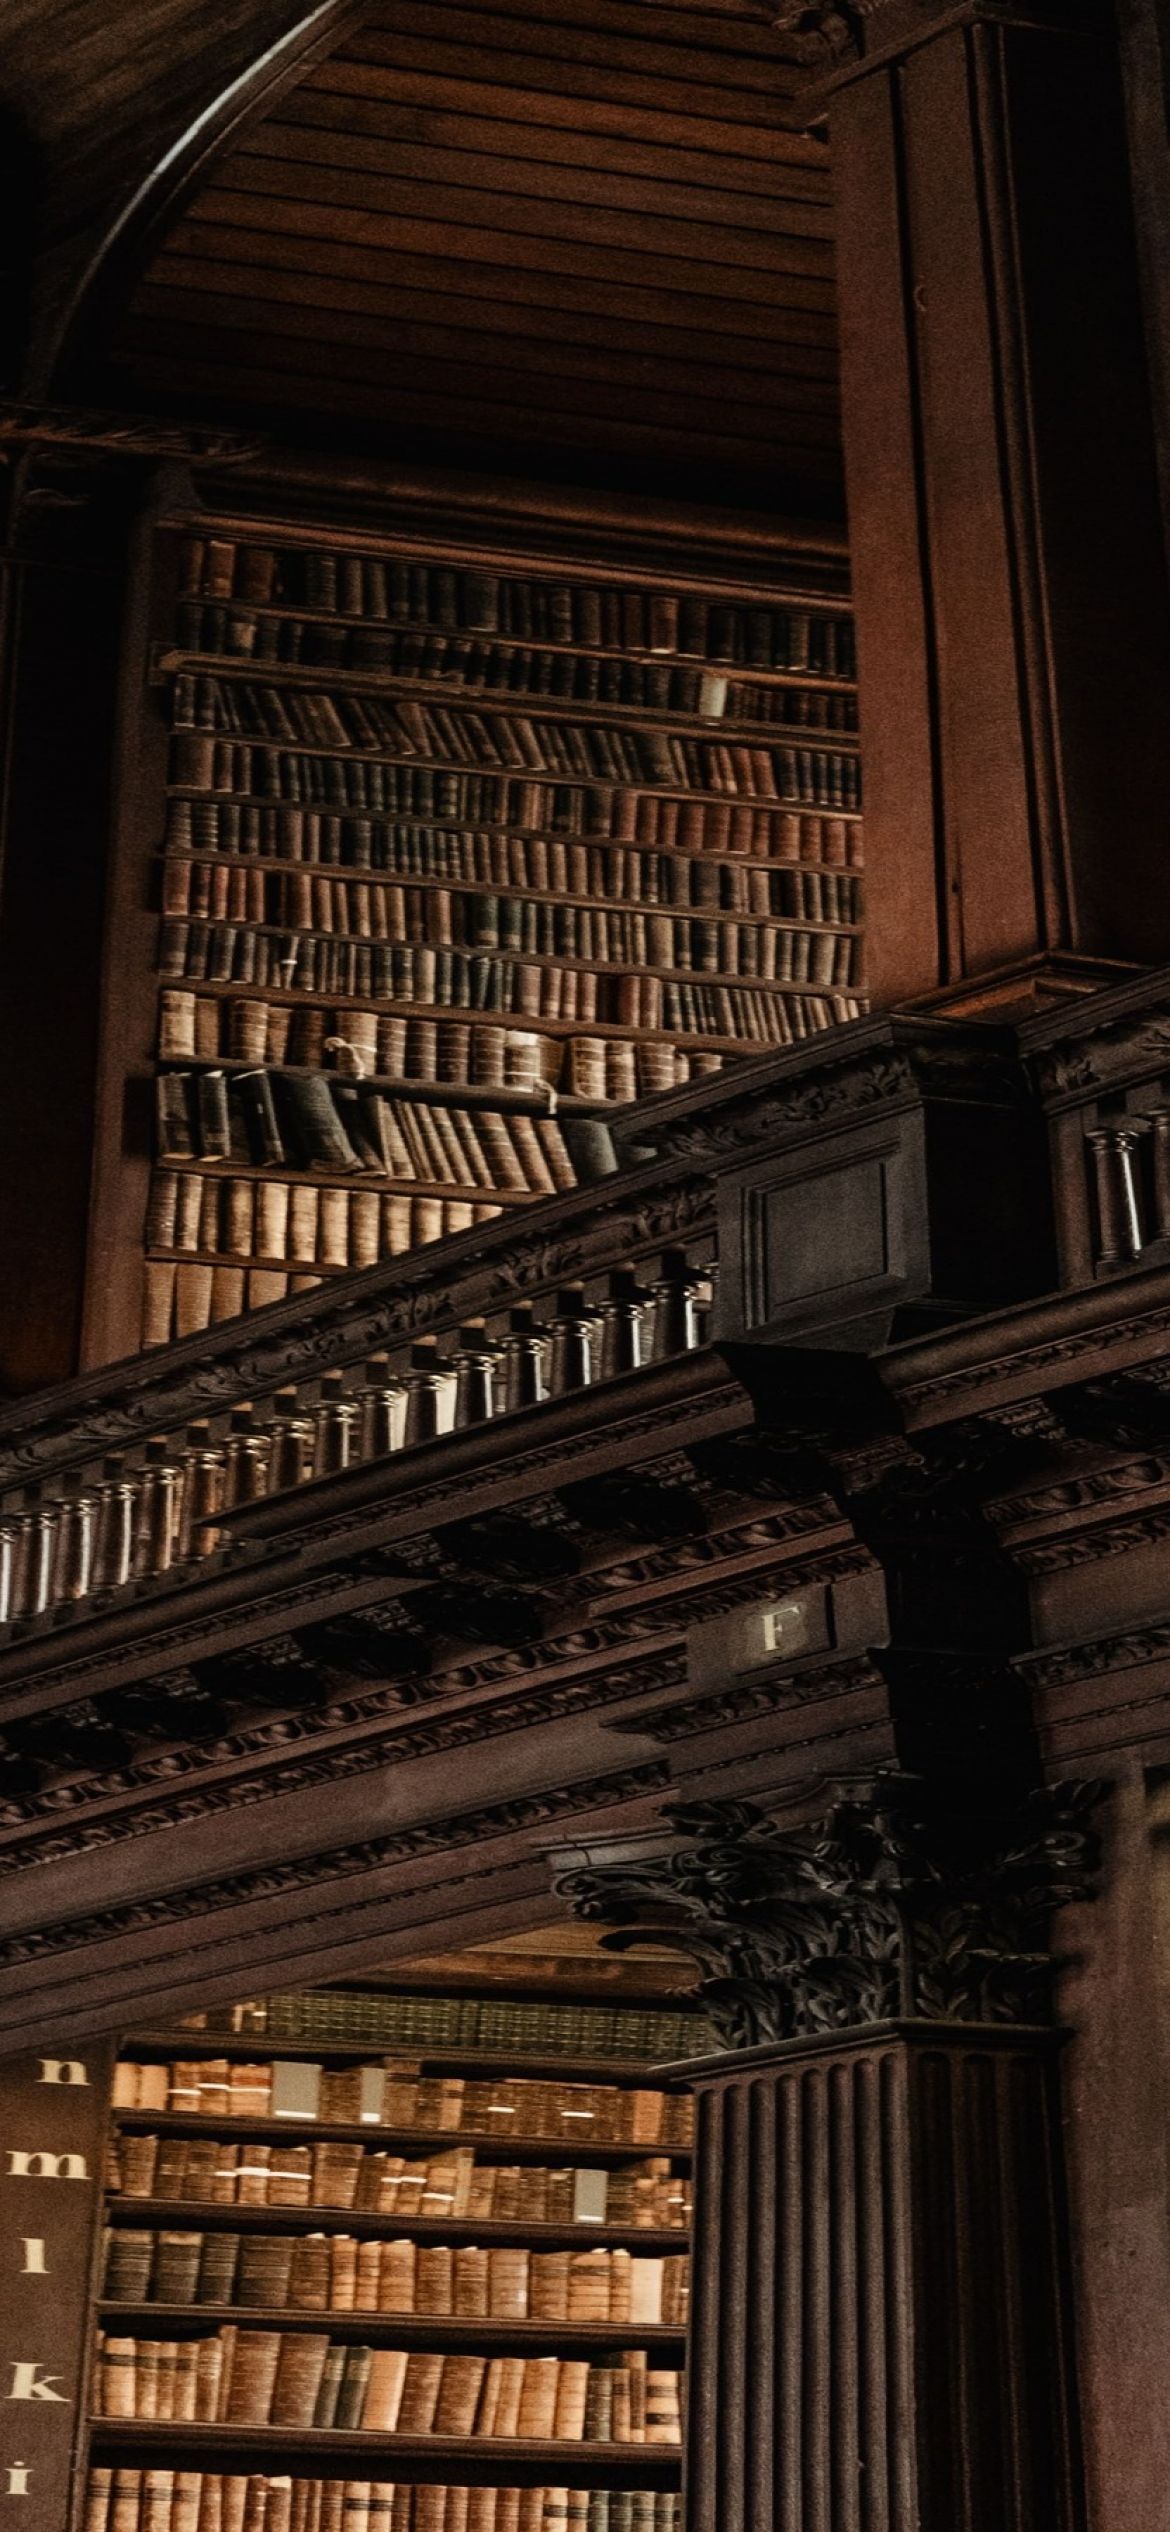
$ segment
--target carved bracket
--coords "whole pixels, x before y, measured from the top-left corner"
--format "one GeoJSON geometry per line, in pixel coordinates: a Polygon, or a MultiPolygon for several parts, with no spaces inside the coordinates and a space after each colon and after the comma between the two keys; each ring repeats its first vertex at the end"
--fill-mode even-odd
{"type": "Polygon", "coordinates": [[[1044,2021],[1049,2011],[1049,1917],[1059,1901],[1091,1896],[1098,1855],[1089,1817],[1106,1788],[1099,1782],[1066,1783],[1036,1792],[992,1821],[937,1796],[919,1779],[891,1772],[839,1785],[821,1822],[787,1834],[749,1803],[699,1804],[671,1815],[683,1841],[666,1853],[563,1867],[555,1887],[581,1919],[610,1926],[608,1949],[649,1941],[679,1950],[701,1967],[700,1995],[721,2037],[734,2049],[892,2019],[1007,2023],[1044,2021]]]}

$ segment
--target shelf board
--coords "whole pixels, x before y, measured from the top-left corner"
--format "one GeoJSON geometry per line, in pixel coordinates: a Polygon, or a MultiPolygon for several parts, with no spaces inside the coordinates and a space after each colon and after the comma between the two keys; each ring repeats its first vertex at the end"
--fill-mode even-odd
{"type": "Polygon", "coordinates": [[[319,2205],[302,2206],[227,2204],[180,2198],[144,2198],[111,2191],[106,2200],[107,2221],[137,2229],[218,2230],[273,2233],[338,2232],[359,2239],[406,2239],[485,2248],[516,2247],[537,2251],[590,2248],[621,2248],[654,2257],[689,2250],[689,2227],[646,2227],[600,2224],[508,2221],[482,2218],[431,2218],[319,2205]]]}
{"type": "MultiPolygon", "coordinates": [[[[394,701],[401,698],[453,709],[637,731],[650,727],[678,736],[725,739],[754,746],[813,741],[858,750],[858,728],[796,721],[751,721],[654,703],[632,704],[598,698],[561,697],[466,682],[406,667],[292,662],[164,646],[155,656],[154,667],[161,676],[189,673],[278,688],[284,685],[316,692],[371,694],[394,701]]],[[[846,699],[854,691],[848,683],[814,686],[794,675],[777,691],[820,691],[846,699]]],[[[655,663],[731,680],[724,668],[657,656],[655,663]]],[[[545,646],[516,644],[517,649],[545,646]]]]}
{"type": "Polygon", "coordinates": [[[237,2137],[254,2140],[355,2142],[379,2148],[425,2148],[442,2151],[463,2146],[473,2148],[478,2162],[616,2168],[652,2156],[686,2169],[692,2161],[692,2149],[651,2140],[590,2140],[579,2138],[512,2136],[501,2130],[419,2128],[270,2116],[216,2116],[144,2109],[114,2111],[115,2126],[128,2132],[202,2136],[213,2135],[225,2142],[237,2137]]]}
{"type": "MultiPolygon", "coordinates": [[[[758,928],[845,931],[862,928],[853,918],[815,917],[626,894],[581,893],[508,880],[481,879],[435,873],[402,872],[369,866],[196,846],[158,849],[157,857],[165,869],[176,864],[236,868],[286,874],[302,872],[365,885],[442,890],[455,894],[487,895],[601,912],[624,911],[683,920],[748,923],[758,928]]],[[[862,870],[852,865],[799,862],[749,862],[747,857],[674,854],[673,858],[716,868],[751,867],[861,880],[862,870]]],[[[658,847],[610,846],[610,851],[655,852],[658,847]]],[[[169,909],[176,919],[190,918],[188,909],[169,909]]],[[[194,919],[232,919],[207,916],[194,919]]]]}
{"type": "Polygon", "coordinates": [[[642,2347],[681,2356],[685,2341],[685,2325],[651,2324],[631,2321],[515,2320],[396,2313],[391,2311],[305,2310],[264,2305],[136,2303],[102,2299],[96,2307],[100,2316],[118,2335],[134,2335],[141,2331],[212,2329],[234,2325],[287,2332],[327,2330],[331,2338],[362,2344],[404,2345],[476,2353],[550,2353],[642,2347]]]}
{"type": "Polygon", "coordinates": [[[144,2455],[173,2454],[177,2457],[244,2455],[262,2466],[266,2460],[283,2474],[293,2460],[359,2464],[362,2477],[372,2476],[376,2462],[395,2478],[420,2476],[419,2466],[429,2466],[447,2480],[491,2479],[502,2484],[542,2475],[556,2486],[588,2479],[605,2484],[677,2485],[681,2464],[681,2446],[522,2439],[391,2435],[382,2431],[245,2426],[97,2417],[89,2422],[94,2451],[134,2450],[144,2455]]]}
{"type": "Polygon", "coordinates": [[[424,2043],[368,2037],[352,2040],[314,2035],[280,2038],[259,2031],[218,2033],[203,2027],[181,2028],[135,2033],[125,2044],[123,2053],[155,2061],[172,2057],[194,2061],[202,2057],[258,2061],[281,2058],[354,2064],[389,2058],[417,2072],[499,2076],[678,2092],[681,2083],[666,2079],[649,2059],[619,2056],[588,2056],[566,2048],[555,2054],[520,2049],[478,2047],[453,2041],[424,2043]]]}

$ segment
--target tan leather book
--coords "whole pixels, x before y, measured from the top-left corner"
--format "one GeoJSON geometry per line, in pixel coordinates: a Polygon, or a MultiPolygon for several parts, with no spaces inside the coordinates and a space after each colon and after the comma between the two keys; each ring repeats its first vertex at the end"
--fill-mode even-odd
{"type": "Polygon", "coordinates": [[[290,2477],[282,2476],[269,2476],[265,2532],[292,2532],[293,2483],[290,2477]]]}
{"type": "Polygon", "coordinates": [[[141,2473],[134,2468],[113,2471],[109,2517],[110,2532],[138,2532],[141,2502],[141,2473]]]}
{"type": "Polygon", "coordinates": [[[680,2377],[677,2372],[648,2368],[645,2375],[645,2439],[647,2443],[677,2445],[681,2439],[680,2377]]]}
{"type": "Polygon", "coordinates": [[[193,2422],[197,2415],[197,2375],[198,2341],[184,2340],[177,2344],[171,2369],[171,2403],[169,2414],[176,2421],[193,2422]]]}
{"type": "Polygon", "coordinates": [[[330,2246],[330,2309],[352,2311],[356,2303],[358,2252],[359,2247],[354,2237],[340,2236],[333,2239],[330,2246]]]}
{"type": "Polygon", "coordinates": [[[491,2249],[488,2255],[488,2309],[493,2318],[523,2318],[530,2312],[530,2282],[531,2254],[522,2247],[503,2246],[491,2249]]]}
{"type": "MultiPolygon", "coordinates": [[[[628,2317],[638,2323],[655,2324],[663,2320],[663,2300],[666,2263],[664,2259],[639,2257],[630,2261],[630,2288],[628,2302],[628,2317]]],[[[627,2314],[613,2314],[613,2318],[624,2318],[627,2314]]]]}
{"type": "Polygon", "coordinates": [[[290,2268],[288,2298],[289,2307],[298,2310],[322,2311],[330,2305],[332,2262],[336,2252],[336,2237],[304,2237],[296,2239],[290,2268]]]}
{"type": "Polygon", "coordinates": [[[504,2379],[504,2358],[498,2357],[488,2360],[477,2417],[476,2432],[478,2436],[491,2438],[496,2432],[496,2422],[504,2379]]]}
{"type": "Polygon", "coordinates": [[[610,2271],[608,2255],[604,2250],[572,2252],[570,2259],[568,2297],[568,2315],[570,2319],[588,2322],[604,2320],[609,2317],[610,2291],[610,2271]]]}
{"type": "Polygon", "coordinates": [[[358,2311],[375,2312],[381,2309],[380,2290],[380,2266],[383,2245],[375,2241],[364,2241],[356,2245],[356,2258],[354,2276],[353,2308],[358,2311]]]}
{"type": "Polygon", "coordinates": [[[407,2352],[401,2349],[379,2348],[373,2351],[361,2422],[363,2427],[393,2434],[399,2426],[408,2362],[407,2352]]]}
{"type": "Polygon", "coordinates": [[[173,2347],[167,2350],[167,2343],[154,2339],[137,2341],[134,2383],[134,2415],[142,2419],[155,2419],[168,2414],[162,2405],[163,2378],[167,2353],[173,2353],[173,2347]]]}
{"type": "Polygon", "coordinates": [[[408,2357],[397,2431],[404,2435],[425,2435],[433,2431],[433,2423],[440,2392],[444,2361],[443,2355],[413,2350],[408,2357]]]}
{"type": "Polygon", "coordinates": [[[487,2360],[482,2356],[460,2353],[450,2355],[445,2359],[434,2421],[434,2430],[437,2434],[455,2437],[469,2437],[473,2434],[483,2391],[487,2360]]]}
{"type": "Polygon", "coordinates": [[[505,2430],[525,2438],[548,2438],[553,2436],[561,2363],[555,2356],[516,2360],[520,2368],[519,2396],[516,2404],[515,2423],[505,2430]]]}
{"type": "Polygon", "coordinates": [[[225,2333],[198,2342],[195,2376],[195,2394],[194,2417],[198,2422],[213,2423],[220,2417],[225,2370],[229,2349],[225,2333]]]}
{"type": "Polygon", "coordinates": [[[497,2503],[499,2492],[495,2487],[472,2486],[467,2521],[467,2532],[495,2532],[497,2503]]]}
{"type": "Polygon", "coordinates": [[[624,2352],[622,2363],[624,2375],[629,2386],[630,2408],[630,2440],[644,2443],[646,2436],[647,2359],[644,2348],[624,2352]]]}
{"type": "Polygon", "coordinates": [[[406,2239],[397,2239],[382,2244],[380,2248],[379,2307],[385,2311],[409,2313],[415,2311],[416,2277],[418,2249],[414,2242],[406,2239]]]}
{"type": "Polygon", "coordinates": [[[453,2263],[453,2311],[457,2317],[466,2319],[486,2317],[489,2310],[489,2272],[490,2254],[477,2246],[465,2246],[455,2249],[453,2263]]]}
{"type": "MultiPolygon", "coordinates": [[[[307,2145],[299,2146],[283,2142],[272,2146],[268,2173],[267,2204],[303,2207],[312,2203],[312,2151],[307,2145]]],[[[248,2159],[252,2159],[253,2149],[248,2147],[248,2159]]]]}
{"type": "Polygon", "coordinates": [[[264,2424],[269,2421],[282,2341],[281,2332],[240,2329],[237,2335],[234,2358],[222,2413],[225,2422],[252,2425],[264,2424]]]}
{"type": "Polygon", "coordinates": [[[144,2470],[142,2476],[142,2494],[139,2520],[141,2532],[170,2532],[174,2484],[174,2471],[169,2469],[152,2467],[144,2470]]]}
{"type": "Polygon", "coordinates": [[[529,2309],[532,2318],[544,2320],[561,2320],[567,2318],[570,2252],[566,2250],[535,2254],[531,2259],[529,2309]]]}
{"type": "Polygon", "coordinates": [[[557,2439],[580,2440],[584,2437],[590,2370],[588,2361],[574,2359],[560,2361],[557,2378],[552,2433],[557,2439]]]}
{"type": "Polygon", "coordinates": [[[97,2342],[96,2373],[97,2413],[106,2417],[132,2418],[135,2414],[135,2396],[137,2345],[132,2338],[99,2332],[97,2342]]]}
{"type": "MultiPolygon", "coordinates": [[[[270,2201],[272,2148],[261,2142],[249,2142],[239,2153],[236,2177],[236,2202],[241,2205],[267,2205],[270,2201]]],[[[278,2159],[284,2160],[284,2149],[277,2148],[278,2159]]]]}
{"type": "Polygon", "coordinates": [[[250,2478],[244,2475],[231,2474],[222,2481],[223,2509],[222,2532],[243,2532],[250,2478]]]}
{"type": "Polygon", "coordinates": [[[294,2330],[282,2336],[271,2399],[270,2415],[273,2425],[289,2427],[307,2427],[312,2425],[329,2345],[328,2334],[294,2330]]]}
{"type": "Polygon", "coordinates": [[[109,2466],[93,2466],[90,2471],[86,2494],[83,2522],[83,2532],[110,2532],[114,2474],[109,2466]]]}
{"type": "Polygon", "coordinates": [[[420,2315],[449,2315],[453,2309],[454,2277],[454,2253],[449,2245],[420,2245],[417,2259],[415,2309],[420,2315]]]}

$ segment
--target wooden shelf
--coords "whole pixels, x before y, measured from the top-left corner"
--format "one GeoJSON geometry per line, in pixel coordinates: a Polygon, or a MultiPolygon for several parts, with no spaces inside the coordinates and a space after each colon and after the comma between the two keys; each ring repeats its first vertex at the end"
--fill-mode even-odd
{"type": "Polygon", "coordinates": [[[146,2198],[111,2191],[106,2200],[107,2221],[137,2229],[226,2230],[253,2233],[339,2232],[360,2239],[405,2239],[483,2247],[521,2247],[535,2251],[589,2248],[620,2248],[654,2257],[689,2250],[690,2227],[645,2227],[575,2222],[524,2222],[482,2218],[429,2218],[314,2204],[302,2206],[226,2204],[174,2197],[146,2198]]]}
{"type": "MultiPolygon", "coordinates": [[[[388,887],[445,890],[452,894],[481,895],[610,913],[625,911],[680,920],[747,923],[761,928],[835,931],[863,928],[853,918],[811,917],[631,895],[609,896],[538,887],[512,879],[503,881],[378,868],[192,845],[179,848],[159,847],[158,859],[165,868],[176,863],[290,874],[307,872],[350,883],[388,887]]],[[[688,854],[675,851],[672,858],[716,868],[748,867],[837,877],[859,883],[864,875],[859,867],[843,864],[750,861],[745,856],[688,854]]],[[[173,919],[228,920],[232,917],[191,916],[188,909],[162,910],[173,919]]],[[[607,850],[655,853],[657,846],[609,846],[607,850]]],[[[383,938],[375,935],[347,935],[356,938],[383,938]]]]}
{"type": "Polygon", "coordinates": [[[531,2354],[644,2347],[682,2357],[686,2326],[628,2321],[512,2320],[333,2309],[296,2310],[266,2305],[137,2303],[100,2300],[97,2313],[120,2335],[216,2330],[224,2326],[260,2326],[278,2331],[327,2331],[332,2339],[367,2344],[406,2345],[440,2351],[531,2354]]]}
{"type": "Polygon", "coordinates": [[[354,2142],[377,2148],[447,2150],[462,2146],[473,2148],[478,2162],[616,2168],[654,2156],[685,2170],[692,2162],[692,2149],[653,2141],[517,2136],[494,2130],[421,2128],[270,2116],[216,2115],[143,2109],[114,2111],[114,2125],[126,2132],[234,2138],[288,2142],[354,2142]]]}
{"type": "MultiPolygon", "coordinates": [[[[615,836],[595,829],[570,833],[508,821],[476,819],[469,829],[469,820],[446,813],[363,809],[350,802],[298,801],[246,790],[211,789],[188,783],[167,783],[167,796],[205,804],[231,803],[274,810],[300,809],[343,819],[361,817],[378,826],[405,824],[459,834],[475,832],[525,841],[543,841],[630,852],[664,854],[675,859],[769,869],[836,869],[862,876],[863,864],[808,862],[772,854],[747,854],[726,847],[714,849],[615,836]]],[[[858,826],[862,824],[863,810],[817,808],[798,803],[740,803],[734,805],[769,808],[772,812],[826,816],[858,826]]],[[[347,869],[350,865],[301,864],[292,866],[347,869]]]]}
{"type": "Polygon", "coordinates": [[[420,2476],[419,2465],[430,2466],[433,2474],[461,2484],[490,2477],[498,2485],[545,2477],[557,2485],[591,2482],[675,2487],[681,2467],[681,2446],[439,2436],[406,2437],[378,2431],[199,2424],[97,2417],[89,2422],[94,2452],[131,2451],[147,2456],[190,2457],[188,2465],[236,2454],[248,2457],[253,2468],[267,2464],[285,2473],[291,2461],[358,2463],[363,2477],[375,2475],[375,2465],[389,2477],[420,2476]]]}
{"type": "Polygon", "coordinates": [[[680,2082],[664,2078],[649,2060],[618,2056],[587,2056],[565,2046],[557,2055],[521,2049],[478,2047],[457,2040],[425,2043],[366,2037],[355,2041],[314,2035],[280,2038],[261,2032],[218,2033],[204,2028],[135,2033],[125,2045],[127,2054],[150,2060],[220,2058],[253,2061],[295,2059],[353,2064],[391,2057],[424,2074],[443,2073],[502,2076],[672,2092],[680,2091],[680,2082]]]}
{"type": "MultiPolygon", "coordinates": [[[[563,721],[632,730],[654,727],[674,736],[728,739],[754,746],[800,741],[830,742],[856,753],[860,742],[857,728],[798,722],[760,722],[703,714],[662,703],[629,704],[598,698],[563,697],[467,683],[392,665],[369,667],[327,662],[316,664],[167,648],[156,656],[155,667],[164,677],[185,672],[278,688],[284,683],[311,691],[368,693],[393,701],[403,699],[537,720],[563,721]]],[[[702,675],[727,676],[726,669],[659,655],[654,664],[702,675]]],[[[811,691],[813,682],[793,674],[780,690],[811,691]]],[[[815,689],[846,698],[854,691],[848,681],[815,689]]],[[[517,643],[514,648],[541,648],[545,645],[517,643]]],[[[473,635],[440,638],[492,639],[473,635]]]]}

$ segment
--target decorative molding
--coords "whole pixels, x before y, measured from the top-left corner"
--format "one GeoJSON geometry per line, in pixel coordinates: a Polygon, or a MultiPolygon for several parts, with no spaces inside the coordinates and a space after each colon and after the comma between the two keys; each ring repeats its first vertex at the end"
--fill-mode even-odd
{"type": "Polygon", "coordinates": [[[607,1809],[666,1789],[668,1777],[664,1762],[652,1762],[633,1769],[536,1794],[519,1796],[489,1808],[444,1818],[347,1847],[285,1860],[23,1933],[0,1944],[0,1965],[31,1962],[166,1925],[199,1920],[307,1889],[320,1890],[328,1904],[328,1885],[511,1833],[542,1830],[566,1815],[607,1809]]]}
{"type": "Polygon", "coordinates": [[[1090,1037],[1069,1037],[1032,1056],[1031,1063],[1038,1089],[1046,1102],[1080,1104],[1085,1094],[1147,1078],[1161,1068],[1170,1073],[1170,1016],[1146,1018],[1135,1023],[1122,1021],[1096,1029],[1090,1037]]]}
{"type": "Polygon", "coordinates": [[[56,1862],[96,1846],[177,1826],[192,1817],[265,1801],[370,1772],[388,1763],[402,1763],[478,1744],[482,1740],[556,1721],[563,1715],[598,1710],[683,1683],[687,1671],[684,1647],[646,1655],[619,1668],[547,1685],[491,1703],[447,1712],[433,1709],[424,1719],[333,1750],[315,1748],[328,1730],[364,1721],[395,1704],[395,1689],[379,1690],[345,1708],[332,1707],[312,1718],[293,1716],[201,1746],[185,1744],[120,1770],[0,1802],[0,1826],[21,1829],[43,1819],[51,1829],[69,1816],[100,1801],[120,1803],[114,1818],[80,1823],[77,1829],[0,1849],[0,1876],[39,1862],[56,1862]],[[230,1766],[239,1770],[272,1752],[272,1763],[191,1794],[182,1789],[168,1805],[156,1800],[160,1787],[186,1786],[188,1779],[230,1766]],[[137,1799],[152,1806],[128,1817],[126,1807],[137,1799]],[[305,1742],[311,1747],[299,1758],[280,1757],[305,1742]]]}
{"type": "Polygon", "coordinates": [[[764,1715],[866,1690],[875,1690],[885,1697],[885,1676],[868,1655],[861,1653],[782,1669],[775,1667],[643,1713],[615,1719],[608,1728],[618,1733],[641,1734],[660,1744],[669,1745],[764,1715]]]}
{"type": "Polygon", "coordinates": [[[269,444],[265,435],[226,430],[213,425],[174,423],[162,419],[91,408],[35,403],[0,398],[0,446],[30,447],[143,460],[231,466],[259,456],[269,444]]]}
{"type": "Polygon", "coordinates": [[[1100,1782],[1060,1784],[995,1817],[985,1801],[975,1822],[969,1808],[904,1775],[882,1774],[840,1786],[822,1821],[794,1834],[784,1833],[753,1805],[741,1802],[699,1804],[673,1813],[680,1840],[670,1851],[561,1870],[555,1887],[581,1919],[617,1928],[608,1941],[615,1950],[649,1940],[680,1951],[703,1972],[697,1992],[728,2047],[742,2048],[892,2019],[1036,2023],[1047,2015],[1048,1920],[1057,1901],[1091,1896],[1097,1851],[1088,1820],[1104,1789],[1100,1782]]]}
{"type": "Polygon", "coordinates": [[[1052,1650],[1023,1653],[1014,1656],[1013,1667],[1035,1691],[1059,1688],[1089,1678],[1149,1664],[1170,1658],[1170,1624],[1158,1623],[1052,1650]]]}

